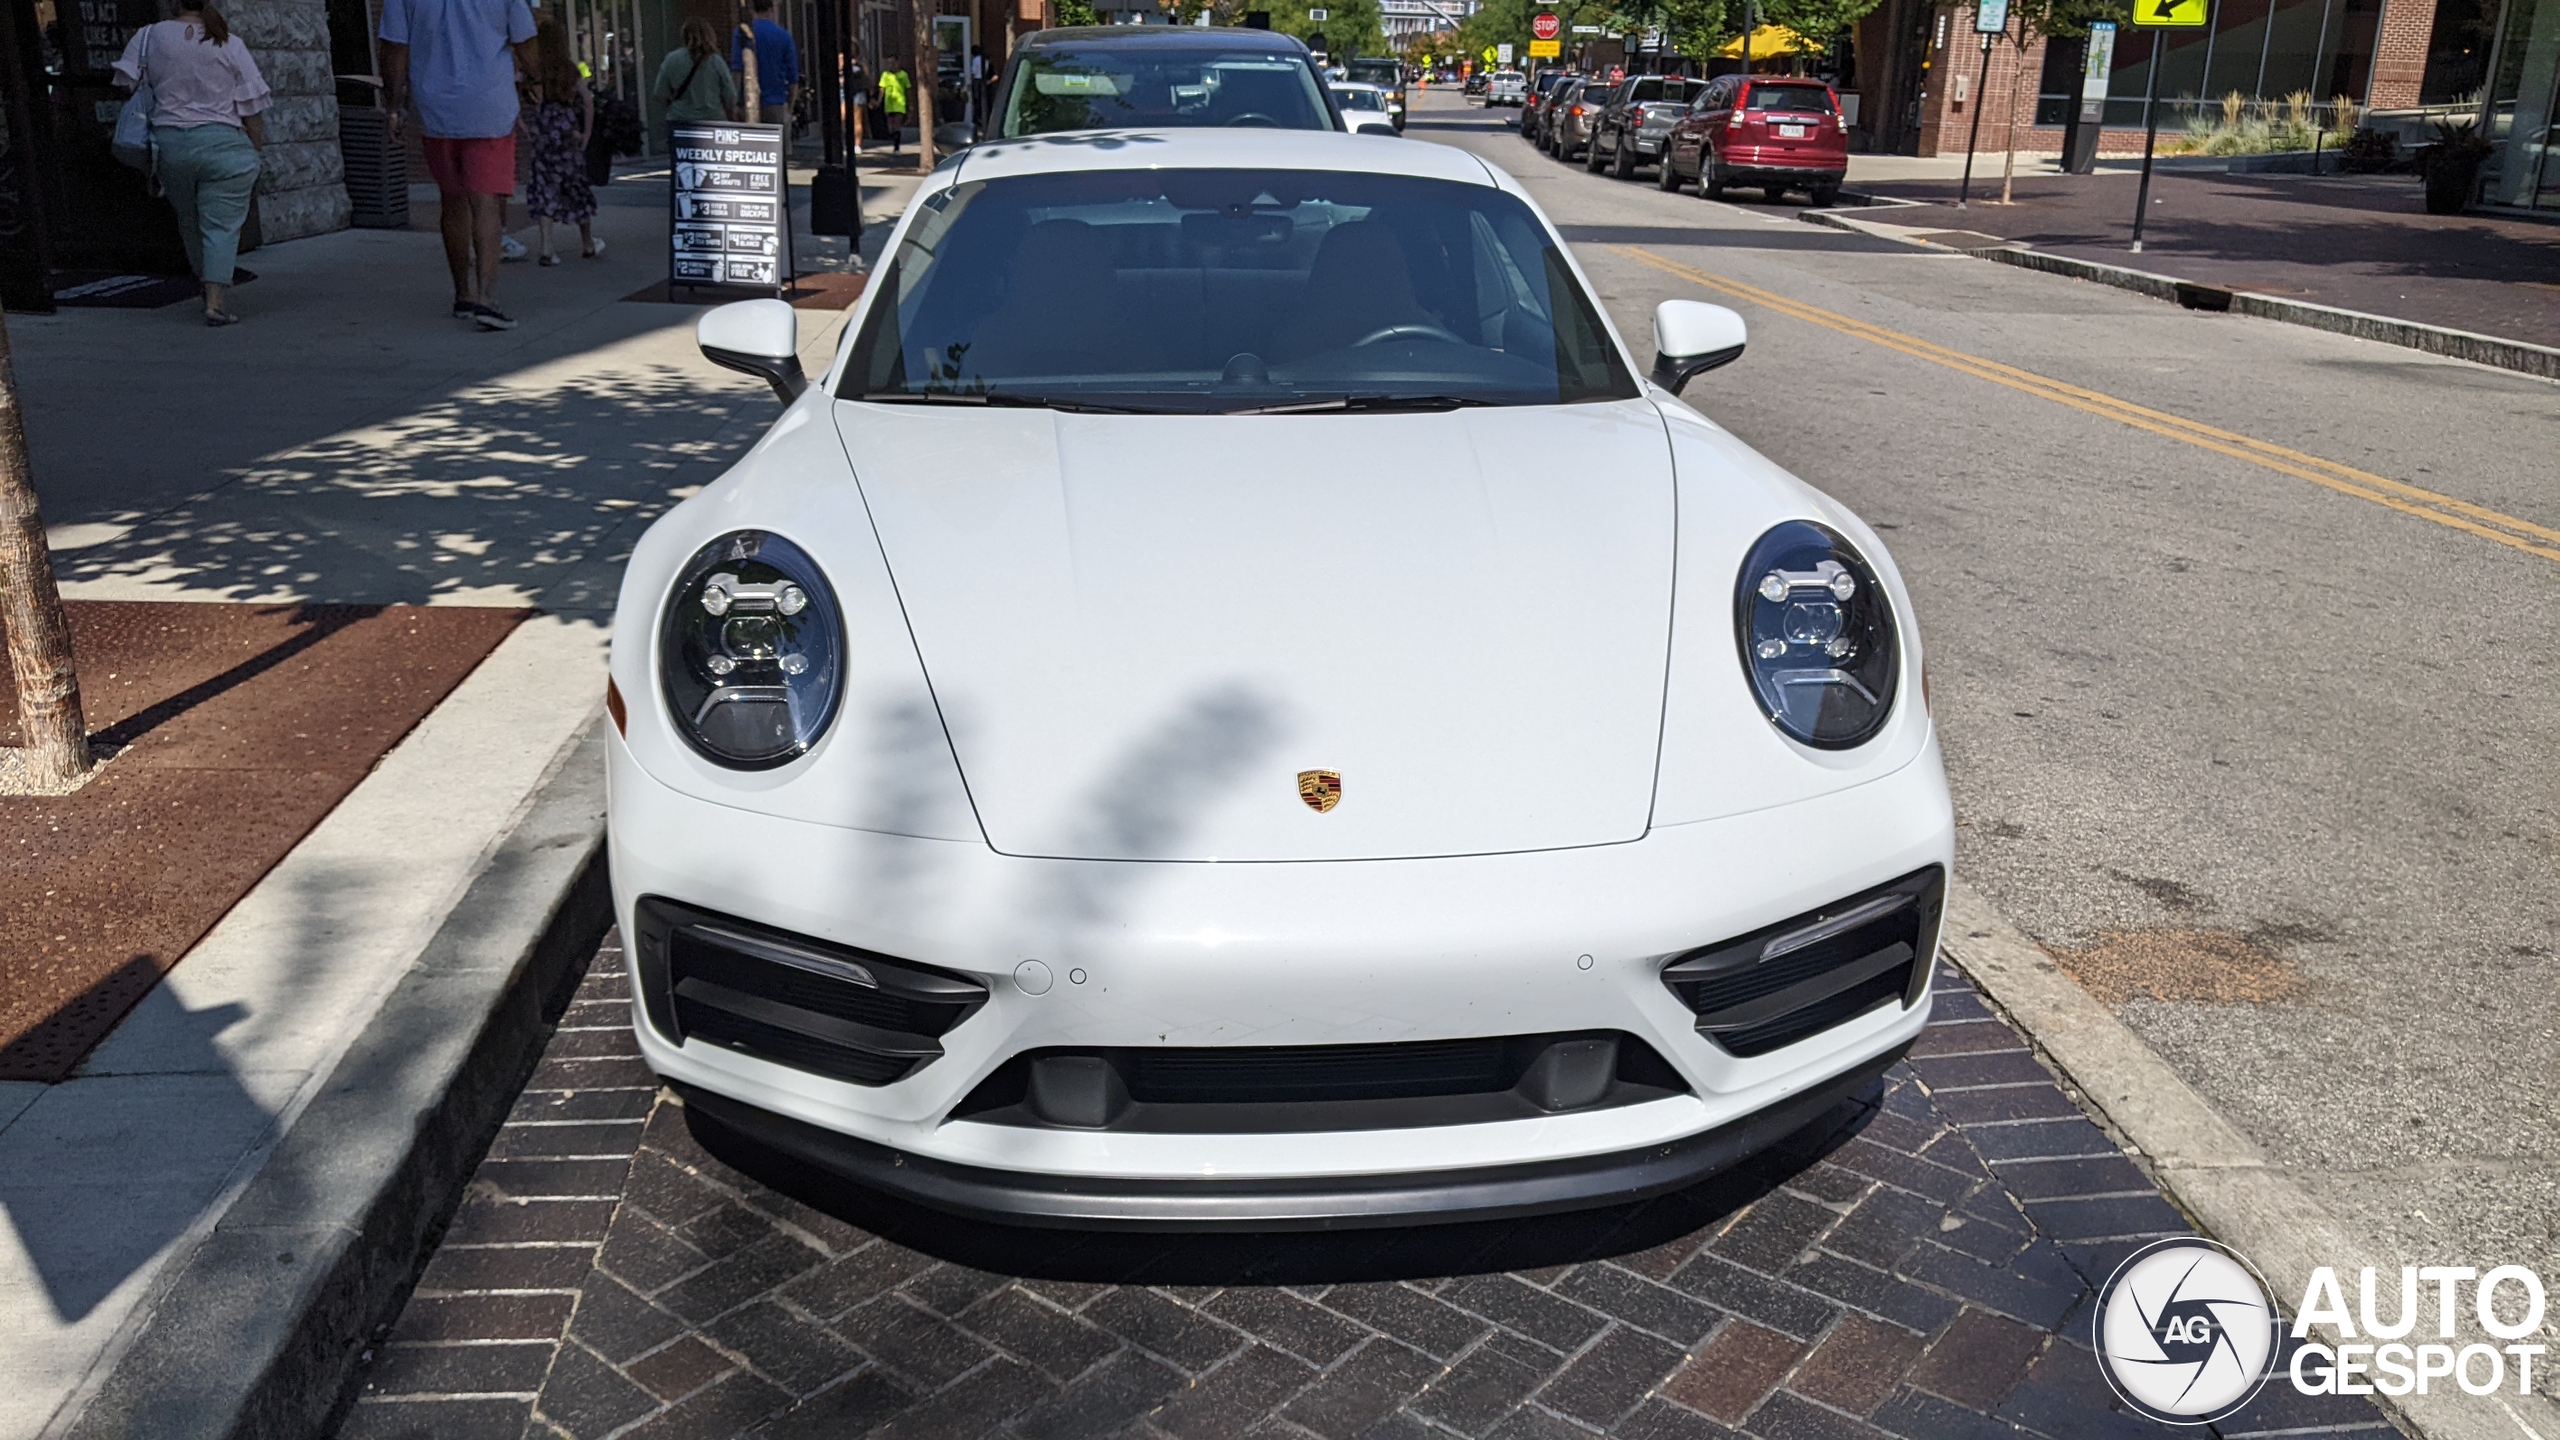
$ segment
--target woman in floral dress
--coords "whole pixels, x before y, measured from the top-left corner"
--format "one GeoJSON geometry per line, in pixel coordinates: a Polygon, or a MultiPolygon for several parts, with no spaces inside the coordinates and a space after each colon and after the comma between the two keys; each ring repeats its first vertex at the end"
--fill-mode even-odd
{"type": "Polygon", "coordinates": [[[577,225],[583,258],[600,258],[606,246],[591,232],[597,204],[587,175],[585,151],[594,122],[593,94],[581,83],[564,28],[556,19],[545,18],[539,24],[536,40],[537,65],[532,103],[524,108],[522,121],[532,152],[526,196],[528,210],[539,222],[541,266],[556,266],[561,262],[553,247],[552,223],[577,225]]]}

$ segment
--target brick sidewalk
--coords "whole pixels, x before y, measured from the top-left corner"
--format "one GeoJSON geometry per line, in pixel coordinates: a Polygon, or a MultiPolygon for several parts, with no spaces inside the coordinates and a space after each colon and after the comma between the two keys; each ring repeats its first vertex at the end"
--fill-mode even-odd
{"type": "MultiPolygon", "coordinates": [[[[636,1057],[617,943],[609,939],[395,1328],[371,1353],[340,1440],[550,1437],[1126,1436],[1216,1440],[1231,1436],[1708,1437],[2161,1437],[2167,1430],[2118,1412],[2086,1346],[2092,1286],[2139,1243],[2187,1227],[2006,1026],[1945,970],[1931,1029],[1881,1089],[1734,1175],[1644,1205],[1571,1217],[1423,1231],[1223,1238],[1003,1232],[910,1213],[865,1215],[866,1229],[813,1209],[713,1159],[636,1057]]],[[[2393,1433],[2362,1401],[2301,1399],[2279,1384],[2216,1435],[2393,1433]]]]}
{"type": "Polygon", "coordinates": [[[1955,181],[1888,182],[1859,187],[1877,194],[1929,202],[1926,209],[1869,210],[1867,216],[1896,224],[1976,231],[2030,244],[2036,249],[2196,282],[2545,345],[2560,345],[2560,225],[2485,214],[2425,215],[2419,181],[2410,177],[2237,174],[2155,171],[2143,254],[2127,251],[2138,180],[2122,172],[2021,177],[2010,208],[1984,202],[1999,193],[1998,173],[1976,175],[1972,205],[1958,211],[1955,181]]]}

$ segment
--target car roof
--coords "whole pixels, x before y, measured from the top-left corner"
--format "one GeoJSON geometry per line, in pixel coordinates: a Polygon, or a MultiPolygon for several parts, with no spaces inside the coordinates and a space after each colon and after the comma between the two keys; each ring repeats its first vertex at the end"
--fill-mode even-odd
{"type": "Polygon", "coordinates": [[[1330,88],[1341,90],[1362,90],[1384,92],[1383,87],[1369,82],[1339,80],[1327,82],[1330,88]]]}
{"type": "Polygon", "coordinates": [[[1263,50],[1271,53],[1302,56],[1310,53],[1303,42],[1285,33],[1244,27],[1152,26],[1104,25],[1039,29],[1011,43],[1016,52],[1065,46],[1131,48],[1263,50]]]}
{"type": "Polygon", "coordinates": [[[1464,150],[1440,145],[1384,145],[1375,137],[1333,131],[1207,128],[1089,130],[987,140],[963,152],[949,179],[953,185],[1023,175],[1116,169],[1239,168],[1327,170],[1404,175],[1482,185],[1497,184],[1485,164],[1464,150]]]}

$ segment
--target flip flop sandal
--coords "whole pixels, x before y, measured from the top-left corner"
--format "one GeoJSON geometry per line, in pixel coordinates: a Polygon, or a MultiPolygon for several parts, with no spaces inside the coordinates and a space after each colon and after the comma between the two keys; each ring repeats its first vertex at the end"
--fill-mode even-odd
{"type": "Polygon", "coordinates": [[[241,318],[237,315],[226,311],[205,311],[204,316],[205,322],[209,327],[218,328],[225,327],[239,323],[241,318]]]}

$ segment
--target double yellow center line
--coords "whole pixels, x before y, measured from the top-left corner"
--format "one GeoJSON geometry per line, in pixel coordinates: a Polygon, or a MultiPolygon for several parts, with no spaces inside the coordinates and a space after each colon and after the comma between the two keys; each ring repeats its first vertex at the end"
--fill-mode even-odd
{"type": "Polygon", "coordinates": [[[1637,246],[1616,245],[1613,251],[1657,270],[1789,316],[2047,400],[2259,466],[2553,561],[2560,561],[2560,530],[2415,486],[1926,341],[1685,265],[1637,246]]]}

